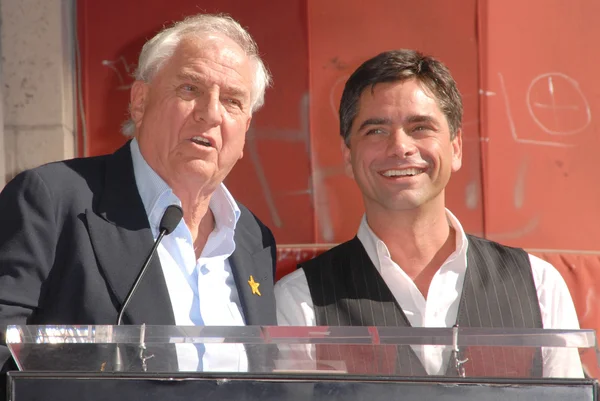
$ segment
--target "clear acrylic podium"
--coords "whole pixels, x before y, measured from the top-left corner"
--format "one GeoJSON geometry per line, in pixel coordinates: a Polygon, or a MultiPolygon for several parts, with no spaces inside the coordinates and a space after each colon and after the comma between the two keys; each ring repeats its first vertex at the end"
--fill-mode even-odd
{"type": "Polygon", "coordinates": [[[537,400],[597,400],[597,378],[599,369],[595,333],[591,330],[524,330],[461,328],[317,327],[275,327],[143,326],[8,326],[6,342],[20,370],[8,374],[8,399],[15,401],[44,400],[257,400],[370,400],[484,400],[488,401],[537,400]]]}

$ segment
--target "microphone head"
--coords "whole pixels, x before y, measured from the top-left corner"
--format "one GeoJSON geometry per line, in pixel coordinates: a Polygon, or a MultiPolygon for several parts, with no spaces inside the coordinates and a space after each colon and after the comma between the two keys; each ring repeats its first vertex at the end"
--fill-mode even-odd
{"type": "Polygon", "coordinates": [[[180,206],[176,205],[169,205],[166,209],[160,222],[159,231],[165,231],[165,235],[169,235],[177,226],[181,220],[183,216],[183,211],[180,206]]]}

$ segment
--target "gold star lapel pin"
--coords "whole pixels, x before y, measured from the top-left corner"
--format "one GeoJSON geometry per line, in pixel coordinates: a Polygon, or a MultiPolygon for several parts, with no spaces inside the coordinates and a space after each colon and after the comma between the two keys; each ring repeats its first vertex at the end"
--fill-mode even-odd
{"type": "Polygon", "coordinates": [[[261,294],[258,288],[260,285],[261,284],[255,281],[254,280],[253,276],[251,275],[249,278],[248,283],[250,286],[252,290],[252,294],[255,295],[261,296],[261,294]]]}

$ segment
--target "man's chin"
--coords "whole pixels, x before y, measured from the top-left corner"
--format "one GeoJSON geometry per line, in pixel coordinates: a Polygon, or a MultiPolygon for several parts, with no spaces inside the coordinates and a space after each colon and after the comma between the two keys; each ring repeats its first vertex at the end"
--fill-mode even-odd
{"type": "Polygon", "coordinates": [[[183,172],[183,174],[190,174],[194,176],[203,177],[210,177],[214,175],[216,171],[216,167],[214,163],[208,162],[204,160],[191,160],[186,162],[181,166],[179,166],[179,170],[183,172]]]}
{"type": "Polygon", "coordinates": [[[397,196],[391,195],[383,198],[380,204],[384,209],[393,212],[406,212],[415,211],[422,207],[427,203],[426,200],[416,194],[409,194],[405,193],[400,196],[396,195],[397,196]]]}
{"type": "Polygon", "coordinates": [[[208,165],[205,163],[200,163],[194,162],[181,165],[172,171],[172,176],[170,181],[175,181],[180,185],[184,185],[192,187],[204,185],[204,184],[214,180],[215,175],[215,170],[213,166],[208,165]]]}

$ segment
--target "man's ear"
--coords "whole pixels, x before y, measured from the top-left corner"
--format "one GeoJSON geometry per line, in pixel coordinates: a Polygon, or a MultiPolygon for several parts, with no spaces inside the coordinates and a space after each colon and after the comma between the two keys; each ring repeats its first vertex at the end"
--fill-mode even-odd
{"type": "Polygon", "coordinates": [[[148,84],[142,81],[136,80],[133,84],[131,88],[130,95],[130,111],[131,119],[135,122],[136,128],[140,126],[144,114],[149,88],[148,84]]]}
{"type": "Polygon", "coordinates": [[[352,165],[351,151],[349,143],[348,145],[343,137],[340,142],[343,159],[344,169],[344,170],[347,176],[351,177],[349,178],[354,178],[353,170],[352,165]]]}
{"type": "Polygon", "coordinates": [[[452,172],[457,172],[461,168],[462,164],[462,130],[458,129],[454,138],[452,141],[452,148],[453,152],[452,163],[452,172]]]}
{"type": "Polygon", "coordinates": [[[241,150],[240,156],[238,160],[243,158],[244,153],[243,152],[243,148],[244,150],[246,136],[251,124],[252,116],[249,116],[246,125],[246,130],[244,134],[244,145],[242,148],[242,152],[241,150]]]}

